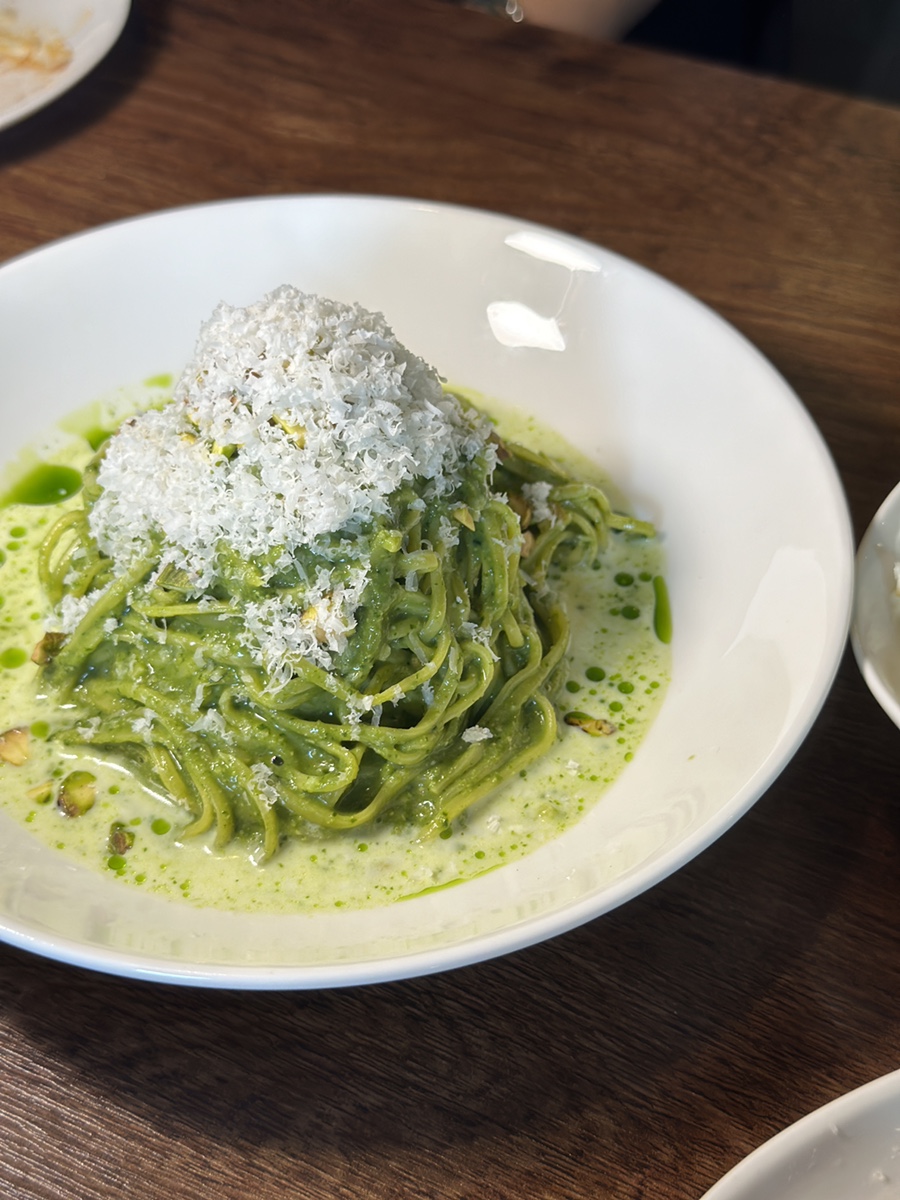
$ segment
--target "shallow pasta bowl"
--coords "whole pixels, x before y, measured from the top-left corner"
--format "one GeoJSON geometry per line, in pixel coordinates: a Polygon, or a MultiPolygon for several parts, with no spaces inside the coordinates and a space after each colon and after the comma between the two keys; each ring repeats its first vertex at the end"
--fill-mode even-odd
{"type": "Polygon", "coordinates": [[[577,825],[528,857],[462,885],[382,908],[303,915],[236,914],[157,899],[64,860],[5,815],[0,822],[0,937],[43,954],[109,972],[179,983],[248,988],[334,986],[413,976],[475,962],[540,941],[604,913],[662,880],[718,837],[752,805],[791,758],[819,711],[847,640],[853,547],[845,502],[831,459],[809,415],[779,375],[735,330],[685,293],[607,250],[510,218],[431,203],[376,198],[287,196],[220,203],[151,215],[73,237],[12,261],[0,269],[0,335],[6,380],[3,402],[11,458],[61,417],[122,386],[182,368],[199,325],[220,300],[246,305],[284,282],[381,311],[403,341],[452,381],[533,414],[602,465],[635,512],[663,530],[674,625],[672,680],[664,705],[632,762],[577,825]]]}

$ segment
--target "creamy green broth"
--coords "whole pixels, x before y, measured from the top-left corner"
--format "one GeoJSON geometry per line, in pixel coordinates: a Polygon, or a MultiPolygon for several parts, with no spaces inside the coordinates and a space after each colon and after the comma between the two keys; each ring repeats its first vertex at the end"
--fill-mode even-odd
{"type": "MultiPolygon", "coordinates": [[[[453,885],[520,859],[573,824],[632,759],[663,698],[669,673],[668,617],[660,543],[614,536],[601,564],[567,573],[564,594],[573,631],[564,682],[559,695],[560,732],[552,751],[465,814],[441,835],[424,839],[415,827],[398,828],[390,817],[351,831],[329,832],[311,826],[262,867],[252,862],[246,845],[236,841],[223,851],[213,851],[211,837],[179,840],[179,832],[192,818],[184,809],[141,785],[116,763],[58,748],[51,735],[61,716],[53,703],[39,695],[32,650],[43,634],[48,612],[37,578],[37,554],[45,533],[71,500],[49,503],[71,491],[72,471],[79,471],[134,398],[119,397],[113,405],[94,406],[68,421],[25,458],[4,488],[0,527],[0,729],[29,727],[29,758],[20,766],[0,762],[0,807],[56,852],[105,872],[121,884],[198,905],[243,911],[293,911],[372,907],[453,885]],[[89,770],[97,779],[97,801],[84,816],[66,817],[54,801],[59,781],[75,770],[89,770]],[[564,721],[571,714],[601,719],[615,730],[598,738],[564,721]]],[[[536,421],[473,397],[496,419],[500,433],[569,462],[580,474],[602,483],[596,468],[536,421]]],[[[157,403],[168,380],[151,380],[141,403],[157,403]]]]}

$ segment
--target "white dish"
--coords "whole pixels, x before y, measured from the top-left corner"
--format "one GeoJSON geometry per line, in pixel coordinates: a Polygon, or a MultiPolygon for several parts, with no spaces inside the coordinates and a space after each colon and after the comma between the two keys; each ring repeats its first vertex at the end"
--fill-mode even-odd
{"type": "Polygon", "coordinates": [[[780,1133],[748,1156],[707,1192],[702,1200],[896,1200],[900,1195],[900,1070],[878,1079],[831,1102],[780,1133]]]}
{"type": "Polygon", "coordinates": [[[851,640],[856,660],[868,686],[886,713],[900,727],[900,598],[894,573],[894,564],[900,562],[900,484],[898,484],[880,506],[862,540],[857,553],[855,595],[851,640]]]}
{"type": "Polygon", "coordinates": [[[283,282],[383,311],[401,339],[453,381],[535,413],[604,465],[640,514],[665,531],[675,634],[672,684],[660,714],[630,766],[576,827],[525,859],[458,887],[374,911],[275,917],[230,914],[165,903],[70,865],[6,820],[0,830],[0,937],[47,955],[107,971],[177,982],[230,987],[316,987],[391,979],[452,968],[524,947],[592,919],[650,887],[696,855],[745,813],[789,761],[818,713],[842,653],[849,621],[853,551],[848,513],[835,469],[812,420],[780,376],[732,327],[676,287],[606,250],[516,219],[431,203],[362,197],[288,196],[227,202],[151,215],[79,235],[19,258],[0,269],[0,340],[10,457],[60,416],[124,384],[182,367],[200,324],[220,299],[247,304],[283,282]]]}
{"type": "Polygon", "coordinates": [[[48,104],[71,88],[95,67],[116,42],[124,26],[130,7],[129,0],[13,0],[1,6],[4,12],[11,10],[16,18],[16,31],[36,32],[41,38],[63,38],[72,54],[66,66],[56,70],[39,70],[24,66],[11,66],[0,61],[0,129],[6,128],[48,104]]]}

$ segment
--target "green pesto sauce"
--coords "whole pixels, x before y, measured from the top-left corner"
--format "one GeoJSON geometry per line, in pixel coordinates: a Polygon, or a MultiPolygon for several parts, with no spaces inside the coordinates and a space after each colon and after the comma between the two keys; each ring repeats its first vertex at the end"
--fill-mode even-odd
{"type": "Polygon", "coordinates": [[[667,586],[664,577],[658,575],[653,577],[654,603],[654,630],[658,638],[662,643],[667,644],[671,642],[673,630],[672,625],[672,618],[667,586]]]}
{"type": "Polygon", "coordinates": [[[6,508],[15,505],[40,506],[55,505],[70,498],[80,490],[82,485],[81,472],[71,467],[47,463],[42,463],[35,467],[15,483],[0,499],[0,507],[6,508]]]}
{"type": "MultiPolygon", "coordinates": [[[[559,697],[559,736],[551,752],[462,816],[444,836],[419,841],[417,828],[397,828],[389,816],[363,829],[333,832],[311,827],[263,866],[255,866],[240,841],[214,853],[210,838],[180,839],[191,817],[168,798],[142,787],[118,764],[58,749],[51,735],[59,714],[36,690],[37,667],[30,661],[31,650],[43,634],[47,607],[36,577],[37,550],[50,525],[72,500],[53,510],[18,500],[0,511],[0,544],[15,543],[0,569],[0,730],[27,725],[31,730],[28,761],[20,767],[0,762],[0,808],[56,852],[107,874],[119,886],[135,887],[178,902],[241,911],[274,912],[373,907],[455,885],[520,859],[574,824],[633,757],[664,696],[670,668],[671,615],[665,593],[659,543],[614,537],[602,562],[566,575],[565,594],[573,636],[559,697]],[[75,770],[89,770],[97,779],[96,802],[83,817],[66,818],[53,801],[59,779],[75,770]],[[610,726],[613,732],[596,737],[563,721],[576,704],[578,713],[610,726]],[[111,852],[111,831],[124,825],[135,834],[125,852],[111,852]]],[[[500,432],[569,462],[583,476],[605,483],[595,466],[584,461],[552,431],[477,399],[494,414],[500,432]]],[[[93,454],[96,433],[115,424],[93,407],[63,423],[71,438],[65,446],[54,443],[54,466],[79,473],[93,454]]],[[[159,395],[148,395],[143,406],[159,402],[159,395]]],[[[155,378],[147,388],[165,386],[155,378]]]]}

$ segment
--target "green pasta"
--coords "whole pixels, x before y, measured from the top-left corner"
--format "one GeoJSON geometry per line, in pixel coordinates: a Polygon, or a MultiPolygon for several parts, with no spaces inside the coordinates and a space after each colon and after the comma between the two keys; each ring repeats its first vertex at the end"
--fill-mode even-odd
{"type": "Polygon", "coordinates": [[[364,593],[357,629],[332,670],[301,662],[286,686],[274,692],[241,638],[246,603],[299,586],[303,566],[260,587],[253,563],[235,564],[227,579],[198,599],[185,600],[186,582],[149,554],[121,576],[99,549],[88,525],[97,463],[87,472],[81,507],[62,515],[45,538],[40,560],[41,581],[51,602],[96,591],[98,597],[43,669],[44,684],[77,712],[78,719],[55,735],[61,743],[116,752],[140,778],[191,812],[186,837],[213,829],[219,848],[237,834],[250,838],[264,859],[306,822],[332,829],[356,828],[387,812],[432,831],[446,829],[463,811],[548,749],[557,733],[553,697],[568,639],[568,621],[553,593],[552,575],[599,556],[609,534],[652,536],[652,527],[613,510],[601,489],[572,479],[556,462],[522,447],[501,444],[497,466],[470,470],[460,493],[425,502],[412,485],[392,496],[393,519],[372,522],[372,577],[364,593]],[[546,482],[551,516],[535,522],[521,485],[546,482]],[[448,521],[459,540],[445,544],[448,521]],[[477,740],[462,740],[466,729],[479,731],[477,740]]]}
{"type": "MultiPolygon", "coordinates": [[[[557,588],[564,572],[601,556],[609,537],[653,536],[653,527],[614,511],[602,489],[574,478],[554,460],[491,434],[459,463],[448,486],[413,473],[363,517],[354,516],[337,529],[251,556],[221,540],[204,578],[173,552],[173,539],[151,524],[120,561],[100,532],[105,446],[88,467],[79,501],[55,522],[41,548],[39,571],[49,603],[78,617],[42,642],[41,684],[58,702],[57,742],[124,763],[139,780],[186,810],[180,837],[211,834],[218,849],[242,838],[255,862],[271,858],[283,841],[313,826],[346,831],[377,820],[416,825],[424,836],[445,833],[466,810],[550,748],[557,734],[554,697],[570,635],[557,588]],[[288,635],[301,627],[333,642],[330,653],[290,654],[273,667],[260,650],[259,614],[289,613],[288,635]],[[366,580],[345,637],[319,629],[320,610],[360,578],[366,580]]],[[[249,449],[217,442],[209,452],[212,472],[235,468],[249,449]]],[[[299,454],[306,431],[277,415],[267,421],[266,436],[286,439],[299,454]]],[[[484,421],[454,399],[464,429],[484,421]]]]}

